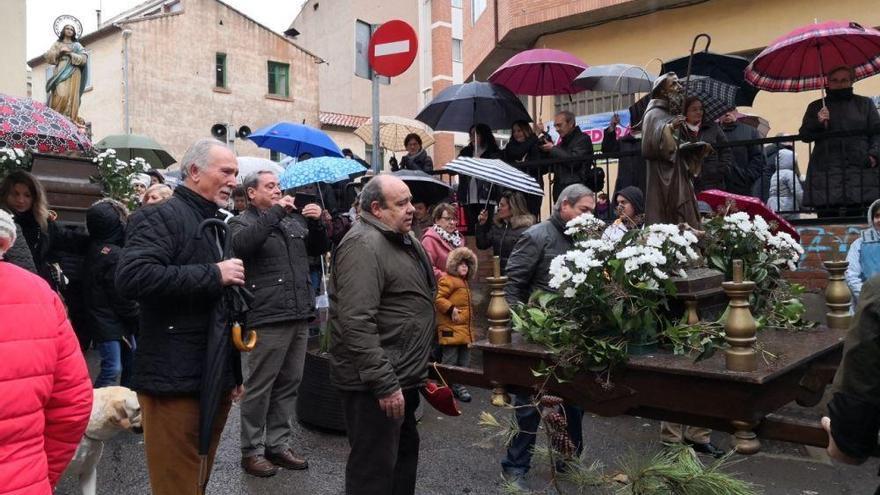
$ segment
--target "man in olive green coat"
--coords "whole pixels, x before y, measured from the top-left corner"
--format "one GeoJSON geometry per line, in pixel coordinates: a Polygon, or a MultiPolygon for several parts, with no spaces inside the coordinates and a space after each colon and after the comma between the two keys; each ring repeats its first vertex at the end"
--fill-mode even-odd
{"type": "MultiPolygon", "coordinates": [[[[880,276],[875,276],[867,281],[863,286],[854,320],[845,340],[843,358],[834,379],[834,395],[828,405],[829,417],[822,418],[822,424],[829,435],[828,453],[832,458],[848,464],[862,464],[877,447],[880,428],[880,276]]],[[[874,495],[880,495],[879,487],[874,495]]]]}
{"type": "Polygon", "coordinates": [[[351,449],[346,468],[345,494],[350,495],[397,495],[414,494],[418,461],[419,439],[414,412],[419,402],[419,390],[427,376],[427,363],[435,328],[434,304],[435,282],[430,262],[420,244],[411,232],[414,210],[409,189],[400,179],[389,175],[379,175],[372,179],[361,192],[361,217],[343,239],[334,255],[330,296],[331,360],[331,381],[342,391],[347,433],[351,449]]]}

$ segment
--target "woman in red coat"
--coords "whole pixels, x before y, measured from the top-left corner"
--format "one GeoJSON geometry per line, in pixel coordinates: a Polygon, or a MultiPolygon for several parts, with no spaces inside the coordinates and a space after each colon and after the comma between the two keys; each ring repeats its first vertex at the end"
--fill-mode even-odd
{"type": "MultiPolygon", "coordinates": [[[[72,457],[85,431],[91,411],[92,399],[91,381],[76,337],[68,321],[65,309],[59,298],[40,277],[4,261],[0,261],[0,320],[5,328],[0,334],[0,405],[0,494],[33,495],[49,495],[72,457]]],[[[0,258],[15,240],[15,228],[11,216],[0,210],[0,258]]]]}
{"type": "Polygon", "coordinates": [[[438,281],[446,273],[447,257],[453,249],[464,246],[464,238],[458,233],[456,210],[453,206],[447,203],[440,203],[434,207],[432,214],[434,225],[424,231],[421,238],[421,242],[432,264],[435,277],[438,281]]]}

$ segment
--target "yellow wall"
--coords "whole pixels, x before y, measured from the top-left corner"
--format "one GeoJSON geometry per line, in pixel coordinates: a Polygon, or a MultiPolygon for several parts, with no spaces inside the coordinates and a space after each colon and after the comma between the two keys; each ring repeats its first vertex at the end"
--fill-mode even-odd
{"type": "MultiPolygon", "coordinates": [[[[565,50],[579,57],[590,65],[614,63],[647,64],[652,58],[671,59],[688,54],[694,36],[702,32],[708,33],[712,38],[710,51],[721,53],[739,52],[763,48],[777,37],[815,20],[852,20],[865,26],[880,27],[880,3],[876,0],[711,0],[701,4],[608,23],[594,27],[542,36],[534,46],[565,50]]],[[[771,126],[770,135],[782,132],[787,134],[798,132],[805,107],[821,95],[818,91],[799,93],[770,93],[758,92],[754,107],[743,107],[741,111],[760,115],[769,120],[771,126]]],[[[880,95],[880,76],[858,82],[855,86],[856,93],[868,96],[880,95]]],[[[543,103],[543,120],[548,123],[553,113],[553,98],[548,96],[543,103]]],[[[650,72],[659,73],[659,62],[653,61],[647,67],[650,72]]],[[[797,151],[804,157],[806,152],[805,148],[797,151]]]]}

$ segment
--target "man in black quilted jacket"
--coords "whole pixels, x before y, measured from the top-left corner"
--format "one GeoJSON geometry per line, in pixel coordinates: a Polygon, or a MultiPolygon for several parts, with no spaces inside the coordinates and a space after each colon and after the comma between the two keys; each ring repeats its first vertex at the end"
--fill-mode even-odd
{"type": "Polygon", "coordinates": [[[138,209],[130,219],[116,275],[116,285],[122,295],[140,303],[140,335],[131,386],[137,393],[143,413],[145,448],[153,495],[203,494],[231,403],[243,394],[240,364],[237,352],[231,352],[222,375],[223,396],[214,421],[209,456],[201,460],[198,450],[199,398],[209,330],[215,306],[220,303],[224,287],[245,284],[244,265],[240,259],[222,260],[223,232],[198,228],[205,219],[217,218],[219,205],[226,205],[236,184],[238,166],[234,153],[222,143],[213,139],[202,139],[193,144],[181,160],[182,183],[167,202],[138,209]]]}

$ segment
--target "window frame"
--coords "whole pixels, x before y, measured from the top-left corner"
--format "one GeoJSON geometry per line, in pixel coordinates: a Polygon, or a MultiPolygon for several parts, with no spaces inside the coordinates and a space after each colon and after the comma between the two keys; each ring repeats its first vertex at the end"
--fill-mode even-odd
{"type": "Polygon", "coordinates": [[[229,89],[228,80],[228,55],[223,52],[215,52],[215,88],[222,89],[229,89]],[[220,59],[222,56],[222,84],[218,84],[220,73],[220,59]]]}
{"type": "Polygon", "coordinates": [[[267,62],[267,94],[271,96],[283,98],[290,98],[290,65],[291,64],[269,60],[267,62]],[[277,69],[282,68],[284,69],[284,89],[283,93],[276,91],[278,90],[277,69]]]}

